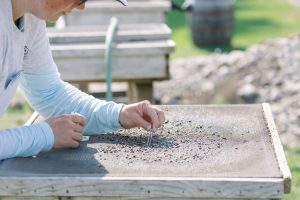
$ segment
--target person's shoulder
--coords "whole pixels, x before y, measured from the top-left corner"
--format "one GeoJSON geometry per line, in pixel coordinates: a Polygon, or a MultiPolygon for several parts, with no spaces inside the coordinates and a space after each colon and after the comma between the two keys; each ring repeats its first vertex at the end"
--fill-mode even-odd
{"type": "Polygon", "coordinates": [[[26,28],[30,30],[34,30],[32,31],[38,30],[42,28],[45,28],[46,27],[46,23],[45,21],[38,18],[32,14],[28,13],[26,14],[25,15],[25,20],[26,28]]]}
{"type": "Polygon", "coordinates": [[[1,0],[0,3],[0,14],[1,18],[0,19],[1,21],[7,19],[12,13],[11,3],[10,0],[1,0]]]}
{"type": "Polygon", "coordinates": [[[12,19],[12,12],[11,7],[10,0],[0,0],[0,34],[6,33],[9,29],[9,25],[12,19]]]}
{"type": "MultiPolygon", "coordinates": [[[[7,47],[7,40],[9,35],[7,27],[4,27],[7,25],[1,22],[1,17],[2,17],[0,13],[0,71],[1,73],[1,68],[4,66],[2,66],[4,59],[4,54],[5,50],[7,47]]],[[[0,77],[1,79],[1,75],[0,73],[0,77]]]]}
{"type": "Polygon", "coordinates": [[[42,33],[44,34],[45,32],[46,26],[46,22],[43,20],[42,20],[31,14],[25,14],[25,29],[26,37],[25,35],[26,41],[32,41],[42,33]]]}
{"type": "MultiPolygon", "coordinates": [[[[5,48],[7,47],[7,41],[10,35],[12,35],[10,31],[11,31],[11,27],[9,26],[9,22],[10,20],[7,14],[6,15],[7,9],[6,11],[4,6],[4,9],[2,6],[6,5],[4,4],[6,0],[4,0],[2,3],[2,0],[0,0],[0,53],[1,53],[3,53],[5,48]]],[[[2,54],[1,55],[0,54],[2,60],[3,59],[2,54]]]]}

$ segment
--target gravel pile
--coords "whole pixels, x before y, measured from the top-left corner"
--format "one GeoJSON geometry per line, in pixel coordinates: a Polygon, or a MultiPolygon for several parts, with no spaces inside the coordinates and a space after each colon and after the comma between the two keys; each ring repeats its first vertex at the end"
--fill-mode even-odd
{"type": "Polygon", "coordinates": [[[170,65],[171,80],[160,82],[155,83],[155,95],[160,104],[193,104],[246,103],[255,103],[270,102],[275,120],[284,143],[292,144],[297,144],[300,137],[300,35],[297,36],[268,41],[254,45],[245,51],[234,51],[228,54],[224,54],[216,53],[210,56],[202,56],[193,58],[176,60],[170,65]]]}

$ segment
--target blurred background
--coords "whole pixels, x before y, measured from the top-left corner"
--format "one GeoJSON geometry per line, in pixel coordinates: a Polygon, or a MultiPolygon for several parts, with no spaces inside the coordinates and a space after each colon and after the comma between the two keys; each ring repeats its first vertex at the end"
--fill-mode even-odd
{"type": "MultiPolygon", "coordinates": [[[[132,84],[132,79],[126,84],[118,83],[112,87],[115,101],[124,102],[130,102],[130,98],[120,98],[125,95],[134,95],[134,89],[138,91],[146,87],[153,97],[152,101],[156,104],[248,104],[270,102],[276,124],[285,148],[285,152],[293,175],[293,184],[292,193],[285,196],[285,199],[299,199],[300,193],[300,34],[300,0],[271,0],[267,1],[257,0],[221,0],[215,1],[203,0],[195,1],[174,0],[166,9],[162,9],[165,24],[173,32],[163,40],[174,41],[168,47],[156,46],[159,52],[164,52],[164,57],[155,57],[153,62],[162,62],[168,71],[165,77],[156,77],[146,84],[140,82],[132,84]]],[[[19,92],[15,97],[6,114],[0,118],[0,129],[22,126],[29,118],[33,111],[19,92]]],[[[99,98],[103,98],[108,85],[95,83],[88,85],[80,83],[78,87],[85,88],[90,93],[99,98]]],[[[132,40],[124,39],[129,28],[124,26],[124,38],[119,40],[120,49],[115,51],[121,55],[123,46],[132,40]]],[[[49,24],[49,27],[58,26],[66,26],[71,20],[71,16],[66,18],[62,25],[49,24]]],[[[158,44],[156,37],[155,42],[146,40],[150,44],[158,44]]],[[[50,40],[55,47],[57,40],[50,40]]],[[[142,60],[137,64],[143,65],[142,60]]],[[[131,98],[132,101],[139,98],[131,98]]],[[[59,55],[54,52],[54,56],[59,55]]]]}

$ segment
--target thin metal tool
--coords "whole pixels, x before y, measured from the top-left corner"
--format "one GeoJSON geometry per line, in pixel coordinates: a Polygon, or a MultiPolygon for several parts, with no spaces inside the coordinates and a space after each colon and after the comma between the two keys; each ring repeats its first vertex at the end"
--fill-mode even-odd
{"type": "Polygon", "coordinates": [[[153,133],[154,135],[154,130],[155,129],[151,128],[150,133],[149,137],[148,135],[147,146],[150,147],[152,143],[153,133]]]}

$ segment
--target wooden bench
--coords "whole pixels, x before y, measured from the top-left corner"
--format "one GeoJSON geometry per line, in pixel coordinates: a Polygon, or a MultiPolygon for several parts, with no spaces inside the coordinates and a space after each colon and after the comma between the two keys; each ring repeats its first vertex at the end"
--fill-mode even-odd
{"type": "MultiPolygon", "coordinates": [[[[121,25],[116,38],[117,43],[113,52],[112,75],[113,81],[128,82],[128,94],[129,102],[135,102],[147,99],[153,101],[152,93],[153,89],[152,82],[158,80],[164,80],[169,78],[169,54],[174,51],[175,43],[169,39],[171,31],[166,25],[162,24],[150,25],[121,25]]],[[[64,29],[49,29],[48,34],[51,43],[51,47],[54,59],[57,64],[63,80],[73,83],[105,82],[105,65],[104,60],[105,46],[104,44],[106,27],[81,28],[67,27],[64,29]]]]}
{"type": "Polygon", "coordinates": [[[97,1],[87,1],[84,12],[75,10],[64,17],[66,26],[81,26],[92,25],[90,26],[99,25],[108,25],[111,17],[117,17],[121,25],[122,24],[141,24],[166,23],[166,12],[171,9],[171,5],[170,1],[166,0],[155,0],[147,1],[143,0],[139,1],[129,1],[129,6],[125,7],[120,5],[118,2],[109,0],[101,0],[97,1]]]}
{"type": "MultiPolygon", "coordinates": [[[[85,11],[75,11],[70,13],[61,19],[57,24],[56,29],[49,30],[50,41],[54,51],[54,58],[57,63],[64,80],[76,83],[80,89],[87,92],[89,83],[96,81],[105,81],[104,74],[99,78],[99,73],[103,73],[104,65],[104,41],[108,23],[112,17],[117,17],[119,24],[119,31],[116,39],[117,47],[116,51],[113,56],[113,65],[118,65],[113,67],[113,81],[124,81],[128,83],[127,95],[129,103],[135,102],[147,99],[153,102],[152,92],[153,93],[152,81],[157,80],[164,80],[169,78],[169,71],[168,66],[169,58],[169,54],[174,51],[174,42],[170,41],[171,30],[164,24],[166,21],[166,12],[170,10],[171,4],[169,0],[134,0],[130,1],[130,5],[126,7],[120,6],[118,2],[109,0],[93,0],[87,2],[85,11]],[[61,56],[62,48],[73,53],[77,50],[77,54],[82,55],[72,60],[71,56],[61,56]],[[71,62],[78,62],[81,58],[82,70],[75,69],[73,74],[70,70],[71,62]],[[79,76],[78,72],[83,70],[88,74],[83,74],[84,78],[77,78],[73,75],[79,76]],[[85,66],[92,64],[91,71],[88,73],[85,66]],[[88,52],[89,55],[83,56],[83,52],[88,52]],[[85,50],[80,52],[79,48],[83,48],[85,50]],[[130,52],[127,56],[125,51],[130,52]],[[122,69],[118,68],[122,65],[122,69]]],[[[79,64],[75,64],[77,69],[79,64]]]]}
{"type": "MultiPolygon", "coordinates": [[[[48,28],[48,36],[51,44],[67,44],[72,43],[70,44],[79,43],[104,43],[106,38],[107,26],[68,26],[62,29],[48,28]]],[[[172,31],[166,24],[161,23],[159,24],[120,24],[118,30],[116,38],[115,37],[115,42],[120,43],[135,41],[147,41],[166,40],[170,39],[172,31]]]]}

